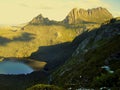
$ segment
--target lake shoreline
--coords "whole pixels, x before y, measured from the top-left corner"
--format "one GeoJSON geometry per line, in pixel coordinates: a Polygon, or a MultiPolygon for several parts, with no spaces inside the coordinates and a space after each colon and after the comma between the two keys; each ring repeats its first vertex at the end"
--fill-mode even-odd
{"type": "Polygon", "coordinates": [[[2,57],[0,58],[0,62],[6,61],[10,61],[19,62],[23,63],[29,66],[35,70],[33,71],[38,71],[44,69],[44,67],[45,67],[47,63],[42,61],[35,60],[27,58],[20,58],[12,57],[8,58],[2,57]]]}

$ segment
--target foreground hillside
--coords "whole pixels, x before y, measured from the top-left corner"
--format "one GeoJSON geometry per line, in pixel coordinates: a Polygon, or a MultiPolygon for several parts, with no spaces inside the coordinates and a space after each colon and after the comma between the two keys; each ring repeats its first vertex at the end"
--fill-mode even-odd
{"type": "Polygon", "coordinates": [[[120,60],[120,19],[118,18],[117,18],[109,21],[103,25],[99,28],[89,32],[86,32],[79,36],[74,40],[72,44],[75,45],[75,44],[79,44],[78,48],[75,51],[70,59],[66,61],[66,63],[62,66],[55,72],[54,72],[52,76],[53,78],[53,83],[57,85],[62,86],[66,88],[68,88],[70,87],[74,89],[77,88],[75,89],[82,87],[94,88],[107,87],[116,89],[119,88],[120,84],[120,66],[119,68],[120,60]]]}
{"type": "Polygon", "coordinates": [[[31,87],[26,90],[65,90],[63,89],[53,85],[46,85],[42,84],[38,84],[36,85],[31,87]]]}

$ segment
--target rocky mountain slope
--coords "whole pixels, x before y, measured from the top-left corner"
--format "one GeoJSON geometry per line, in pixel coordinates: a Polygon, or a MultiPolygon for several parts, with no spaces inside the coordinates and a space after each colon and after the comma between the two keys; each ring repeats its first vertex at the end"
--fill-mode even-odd
{"type": "Polygon", "coordinates": [[[76,8],[72,9],[63,21],[64,23],[69,24],[74,24],[89,23],[101,23],[112,18],[113,17],[111,13],[106,9],[101,7],[97,7],[99,8],[87,9],[89,10],[82,9],[78,9],[76,8]]]}
{"type": "MultiPolygon", "coordinates": [[[[66,43],[59,44],[43,47],[45,46],[39,47],[39,49],[37,51],[31,54],[30,58],[34,59],[41,60],[48,62],[47,67],[46,65],[47,69],[53,69],[53,68],[62,64],[70,57],[76,47],[69,45],[66,41],[66,43]],[[64,52],[68,52],[69,53],[64,53],[64,52]]],[[[71,24],[67,22],[62,23],[64,22],[62,21],[58,22],[52,21],[47,18],[44,18],[41,14],[31,20],[28,25],[23,28],[26,30],[34,30],[34,27],[37,31],[37,27],[43,28],[39,26],[50,27],[51,27],[51,30],[53,25],[60,26],[64,27],[64,26],[66,27],[66,24],[71,24]]],[[[81,19],[77,20],[82,24],[80,27],[73,27],[71,28],[72,25],[71,25],[68,27],[67,28],[69,28],[76,32],[77,34],[76,36],[87,30],[89,30],[89,31],[100,26],[100,24],[92,23],[91,23],[92,21],[89,23],[85,23],[81,22],[81,19]]],[[[91,21],[93,17],[94,18],[95,14],[96,16],[98,12],[101,13],[101,17],[99,14],[98,19],[102,20],[102,22],[105,20],[112,18],[112,16],[106,9],[99,7],[101,8],[90,9],[90,12],[91,10],[93,16],[89,17],[91,18],[91,21]],[[103,17],[104,15],[104,19],[103,17]]],[[[69,17],[72,21],[74,18],[74,17],[81,18],[83,17],[80,15],[77,14],[79,12],[76,11],[76,10],[77,9],[73,9],[68,15],[68,16],[71,15],[73,16],[69,17]],[[79,16],[76,16],[76,13],[77,15],[79,16]]],[[[58,29],[57,27],[56,31],[56,35],[58,35],[59,37],[60,33],[58,31],[57,33],[58,29]]],[[[84,17],[84,19],[88,20],[89,18],[88,19],[89,14],[88,16],[84,17]]],[[[50,32],[53,32],[53,30],[52,30],[50,31],[49,30],[48,36],[50,32]]],[[[79,14],[81,14],[84,12],[80,12],[79,14]]],[[[55,40],[51,40],[52,43],[55,40]]],[[[81,10],[85,11],[82,9],[81,9],[81,10]]],[[[53,34],[50,35],[53,36],[53,34]]],[[[73,34],[72,32],[71,35],[73,34]]],[[[63,37],[65,36],[60,36],[63,37]]],[[[67,35],[66,38],[68,37],[67,35]]],[[[83,16],[85,16],[84,14],[83,16]]],[[[76,24],[75,22],[74,24],[76,24]]]]}
{"type": "Polygon", "coordinates": [[[71,10],[63,21],[58,21],[60,22],[56,21],[47,19],[49,18],[45,18],[41,15],[43,14],[41,14],[34,18],[28,23],[31,25],[70,25],[75,24],[73,25],[78,24],[90,24],[103,23],[103,22],[108,20],[114,17],[112,15],[106,8],[98,7],[98,8],[94,8],[86,10],[81,8],[81,9],[74,8],[71,10]]]}
{"type": "MultiPolygon", "coordinates": [[[[103,8],[99,7],[101,8],[96,8],[88,10],[91,12],[92,16],[89,17],[89,15],[87,16],[84,15],[84,13],[88,13],[89,12],[82,9],[80,10],[84,10],[78,14],[78,10],[74,9],[67,15],[71,17],[68,18],[72,20],[75,18],[73,17],[78,18],[80,19],[74,19],[80,22],[78,23],[82,24],[78,27],[75,27],[77,26],[71,28],[72,25],[68,22],[65,22],[67,18],[62,21],[58,22],[49,20],[48,18],[44,18],[41,14],[34,18],[33,19],[33,20],[29,22],[27,26],[24,27],[24,30],[27,31],[39,30],[38,27],[42,29],[44,29],[46,27],[50,27],[49,33],[48,33],[47,38],[49,35],[49,37],[56,35],[57,36],[61,39],[65,36],[61,35],[61,32],[58,31],[60,26],[65,28],[68,23],[69,25],[70,26],[65,29],[73,29],[71,30],[69,30],[72,37],[74,34],[75,36],[74,32],[78,33],[76,35],[76,36],[87,30],[89,30],[89,31],[100,26],[100,24],[93,23],[91,23],[95,21],[90,21],[89,23],[86,23],[81,22],[81,19],[85,19],[86,21],[87,22],[90,20],[88,19],[92,20],[93,18],[95,19],[96,19],[96,16],[95,18],[93,17],[96,15],[100,13],[102,14],[100,15],[98,15],[97,23],[99,18],[102,22],[113,17],[112,16],[107,10],[108,9],[103,8]],[[52,33],[51,36],[48,34],[53,32],[54,28],[54,27],[59,27],[57,28],[56,28],[55,32],[57,32],[53,35],[52,33]],[[85,16],[84,18],[81,16],[85,16]],[[73,32],[71,31],[73,30],[73,32]],[[43,26],[45,27],[42,27],[43,26]]],[[[38,47],[40,48],[35,52],[31,54],[30,58],[34,59],[41,60],[48,62],[47,67],[47,69],[53,68],[60,65],[64,63],[64,61],[68,59],[71,55],[73,52],[73,50],[77,47],[70,47],[72,46],[66,43],[68,42],[61,44],[54,43],[52,42],[56,40],[53,38],[49,41],[53,43],[53,44],[52,46],[43,47],[45,46],[38,47]],[[63,53],[65,52],[70,52],[68,53],[63,53]],[[56,45],[54,45],[54,44],[58,44],[56,45]]],[[[44,30],[44,32],[49,32],[47,31],[49,30],[44,30]]],[[[67,34],[66,33],[66,38],[68,38],[67,34]]],[[[72,23],[75,24],[76,26],[76,23],[72,23]]],[[[65,33],[64,30],[63,32],[65,33]]],[[[65,41],[64,39],[63,41],[65,41]]],[[[41,43],[43,43],[42,41],[41,43]]],[[[42,35],[42,32],[41,33],[42,35]]]]}
{"type": "Polygon", "coordinates": [[[103,24],[100,28],[92,30],[93,31],[87,31],[83,33],[75,39],[72,43],[72,45],[78,45],[77,49],[75,51],[70,59],[66,61],[64,65],[59,68],[56,72],[54,72],[52,76],[51,76],[53,80],[52,83],[57,85],[62,86],[66,88],[70,88],[77,89],[81,87],[92,88],[108,87],[111,88],[115,89],[120,88],[120,65],[119,67],[120,61],[120,38],[120,18],[114,18],[116,19],[111,19],[111,20],[103,24]]]}
{"type": "MultiPolygon", "coordinates": [[[[66,21],[67,17],[62,21],[58,22],[51,20],[47,19],[49,18],[44,18],[41,14],[31,20],[29,23],[20,29],[19,30],[15,28],[7,29],[6,30],[0,29],[0,49],[1,51],[0,56],[3,57],[18,57],[22,58],[23,57],[27,57],[31,56],[33,58],[41,60],[42,59],[38,58],[39,56],[38,52],[44,52],[42,51],[37,50],[41,47],[53,45],[67,42],[71,42],[76,36],[87,30],[89,30],[89,31],[100,26],[100,24],[90,23],[86,23],[88,24],[82,23],[83,24],[79,27],[73,27],[71,28],[72,25],[69,26],[71,27],[66,27],[66,24],[71,24],[67,22],[63,23],[63,21],[66,21]],[[33,57],[33,52],[35,52],[38,54],[36,55],[35,53],[33,57]]],[[[112,16],[106,9],[102,8],[95,8],[97,9],[93,9],[89,10],[91,11],[93,16],[90,17],[94,18],[95,15],[97,15],[99,19],[103,21],[107,18],[104,18],[106,17],[111,18],[112,16]],[[101,13],[101,16],[96,14],[98,13],[97,12],[101,13]],[[104,17],[100,17],[103,16],[105,16],[104,17]],[[94,10],[94,14],[93,12],[94,10]]],[[[79,14],[83,13],[81,12],[78,14],[77,13],[79,12],[73,9],[69,14],[68,16],[70,16],[69,19],[73,20],[75,16],[75,18],[77,14],[77,18],[81,18],[83,19],[81,15],[79,15],[79,14]]],[[[53,62],[52,60],[57,58],[57,60],[59,56],[57,57],[54,52],[54,54],[50,53],[54,56],[56,56],[56,58],[53,58],[49,60],[45,60],[48,61],[53,62]]],[[[44,60],[45,59],[49,59],[47,57],[48,56],[50,55],[46,54],[46,58],[42,53],[41,56],[43,55],[44,60]]],[[[85,19],[88,21],[89,21],[87,17],[90,15],[87,16],[83,18],[85,19]]],[[[45,48],[44,50],[48,52],[52,50],[49,49],[48,51],[45,48]]],[[[80,19],[79,19],[74,19],[81,22],[80,19]]],[[[61,55],[61,53],[58,54],[61,55]]],[[[63,57],[64,59],[64,54],[63,57]]],[[[76,23],[75,25],[77,25],[76,23]]]]}
{"type": "Polygon", "coordinates": [[[54,25],[58,23],[59,22],[57,22],[53,20],[49,20],[48,18],[44,18],[41,13],[40,15],[39,15],[31,20],[28,24],[33,25],[53,25],[54,23],[54,25]]]}

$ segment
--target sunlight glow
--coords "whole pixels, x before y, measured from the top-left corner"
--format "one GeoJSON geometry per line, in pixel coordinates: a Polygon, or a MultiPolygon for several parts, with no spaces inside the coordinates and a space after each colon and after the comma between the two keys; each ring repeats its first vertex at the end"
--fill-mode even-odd
{"type": "Polygon", "coordinates": [[[80,8],[84,8],[85,9],[99,7],[101,6],[106,8],[115,16],[120,16],[119,5],[115,3],[119,3],[120,3],[120,1],[118,0],[116,0],[116,2],[113,0],[82,0],[0,0],[0,24],[17,24],[29,22],[31,19],[41,13],[44,17],[48,17],[49,19],[58,20],[63,20],[72,8],[76,7],[80,8]],[[113,1],[114,3],[112,3],[113,1]]]}

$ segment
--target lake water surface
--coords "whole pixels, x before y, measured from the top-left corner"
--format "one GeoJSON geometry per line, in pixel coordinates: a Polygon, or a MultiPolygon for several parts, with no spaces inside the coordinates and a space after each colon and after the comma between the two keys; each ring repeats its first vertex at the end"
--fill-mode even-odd
{"type": "Polygon", "coordinates": [[[31,67],[21,62],[9,61],[3,61],[1,62],[0,63],[0,74],[25,74],[30,73],[34,71],[31,67]]]}

